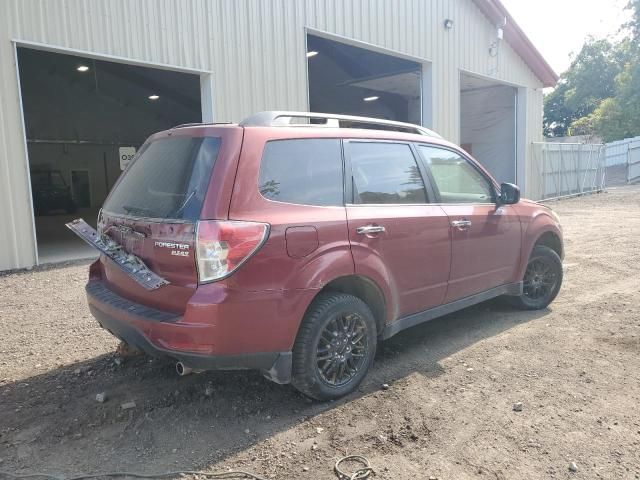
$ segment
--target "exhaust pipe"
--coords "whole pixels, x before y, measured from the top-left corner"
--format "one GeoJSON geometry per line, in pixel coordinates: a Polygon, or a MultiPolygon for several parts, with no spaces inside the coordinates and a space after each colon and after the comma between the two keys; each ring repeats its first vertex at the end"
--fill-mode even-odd
{"type": "Polygon", "coordinates": [[[181,362],[177,362],[176,365],[176,371],[179,376],[184,376],[188,375],[193,372],[193,369],[185,365],[181,362]]]}

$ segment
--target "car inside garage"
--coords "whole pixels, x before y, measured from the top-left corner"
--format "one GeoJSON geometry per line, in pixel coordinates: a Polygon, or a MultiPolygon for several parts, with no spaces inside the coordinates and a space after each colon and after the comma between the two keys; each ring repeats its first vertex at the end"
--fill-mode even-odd
{"type": "Polygon", "coordinates": [[[48,263],[93,256],[95,251],[66,229],[65,223],[80,216],[94,226],[99,209],[111,188],[135,153],[150,134],[181,124],[201,121],[200,75],[20,47],[18,51],[19,74],[25,127],[39,263],[48,263]]]}
{"type": "Polygon", "coordinates": [[[466,74],[461,74],[460,135],[460,145],[483,165],[500,182],[516,183],[517,101],[517,88],[505,84],[466,74]]]}

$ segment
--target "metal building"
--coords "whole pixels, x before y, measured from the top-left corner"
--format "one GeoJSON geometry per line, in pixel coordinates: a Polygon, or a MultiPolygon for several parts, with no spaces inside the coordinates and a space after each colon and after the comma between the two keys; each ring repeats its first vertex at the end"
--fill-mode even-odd
{"type": "Polygon", "coordinates": [[[532,142],[542,140],[542,88],[554,84],[558,78],[498,0],[136,0],[5,0],[0,3],[0,246],[0,270],[27,267],[82,253],[82,246],[69,242],[62,226],[70,214],[91,219],[131,154],[150,132],[188,121],[236,121],[262,110],[309,110],[375,116],[424,124],[467,149],[501,180],[518,182],[525,193],[538,191],[531,167],[532,142]]]}

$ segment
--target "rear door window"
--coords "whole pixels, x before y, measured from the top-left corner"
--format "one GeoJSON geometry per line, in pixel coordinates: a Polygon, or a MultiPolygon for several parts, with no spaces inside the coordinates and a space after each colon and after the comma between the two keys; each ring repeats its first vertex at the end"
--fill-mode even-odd
{"type": "Polygon", "coordinates": [[[274,140],[266,143],[260,167],[259,188],[261,195],[270,200],[298,204],[324,206],[343,206],[343,171],[340,139],[293,139],[291,140],[274,140]]]}
{"type": "Polygon", "coordinates": [[[107,199],[103,207],[106,212],[137,217],[196,221],[199,217],[213,167],[220,147],[220,139],[216,137],[193,137],[180,136],[160,139],[147,144],[124,173],[123,176],[107,199]]]}
{"type": "Polygon", "coordinates": [[[354,202],[358,204],[423,204],[428,202],[424,183],[420,170],[409,145],[383,142],[358,142],[349,142],[349,151],[353,180],[354,202]]]}

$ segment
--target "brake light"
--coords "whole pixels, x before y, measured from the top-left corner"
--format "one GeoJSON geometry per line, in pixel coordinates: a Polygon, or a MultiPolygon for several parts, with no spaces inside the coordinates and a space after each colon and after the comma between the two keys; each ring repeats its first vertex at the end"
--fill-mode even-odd
{"type": "Polygon", "coordinates": [[[262,223],[239,221],[199,221],[198,226],[196,253],[199,281],[206,282],[218,280],[229,276],[245,262],[261,247],[268,235],[270,225],[262,223]]]}

